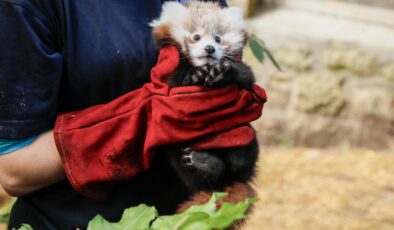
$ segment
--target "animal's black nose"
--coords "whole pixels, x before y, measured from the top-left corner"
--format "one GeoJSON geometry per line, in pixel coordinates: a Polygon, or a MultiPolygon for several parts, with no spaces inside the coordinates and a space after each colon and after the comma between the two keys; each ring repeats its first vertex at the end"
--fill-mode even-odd
{"type": "Polygon", "coordinates": [[[215,52],[215,48],[211,45],[207,45],[205,48],[205,51],[209,54],[213,54],[215,52]]]}

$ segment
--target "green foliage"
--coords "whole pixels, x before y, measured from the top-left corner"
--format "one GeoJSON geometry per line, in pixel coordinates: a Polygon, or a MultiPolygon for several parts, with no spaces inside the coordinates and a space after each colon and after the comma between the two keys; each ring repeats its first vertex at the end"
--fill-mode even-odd
{"type": "Polygon", "coordinates": [[[11,200],[11,201],[7,203],[4,207],[0,208],[0,223],[8,224],[10,216],[10,214],[12,207],[14,203],[14,200],[11,200]]]}
{"type": "MultiPolygon", "coordinates": [[[[166,230],[198,230],[225,229],[230,227],[235,221],[246,218],[245,214],[249,206],[257,200],[253,198],[248,198],[243,201],[236,204],[226,203],[223,204],[220,209],[217,209],[216,204],[218,201],[227,195],[226,193],[214,193],[210,200],[206,204],[193,206],[182,213],[164,216],[159,216],[157,210],[153,207],[142,204],[136,207],[129,208],[125,210],[120,221],[115,223],[109,222],[99,215],[89,222],[88,230],[166,230]]],[[[0,216],[6,224],[8,221],[9,215],[13,202],[9,202],[11,203],[1,209],[0,216]]],[[[31,226],[27,224],[23,224],[18,230],[34,230],[31,226]]]]}
{"type": "MultiPolygon", "coordinates": [[[[0,223],[4,224],[8,224],[10,216],[11,210],[15,202],[15,199],[12,199],[4,206],[0,209],[0,223]]],[[[21,227],[18,228],[18,230],[33,230],[33,229],[30,225],[26,224],[22,224],[21,227]]],[[[12,229],[15,230],[15,228],[12,229]]]]}
{"type": "Polygon", "coordinates": [[[93,220],[89,222],[88,229],[91,230],[99,230],[103,229],[112,230],[121,230],[125,229],[136,230],[140,230],[149,229],[150,223],[153,219],[155,219],[157,215],[157,210],[153,207],[149,207],[144,204],[138,205],[140,206],[130,208],[125,210],[120,221],[117,223],[111,223],[107,221],[100,215],[96,216],[93,220]]]}
{"type": "Polygon", "coordinates": [[[250,38],[249,43],[249,45],[254,55],[261,63],[264,61],[265,55],[267,56],[277,69],[281,71],[282,70],[279,64],[275,59],[272,54],[268,49],[262,40],[257,37],[257,36],[253,34],[250,38]]]}
{"type": "Polygon", "coordinates": [[[249,45],[253,53],[257,59],[261,62],[263,62],[264,58],[264,54],[265,52],[263,48],[258,41],[256,36],[254,35],[252,35],[251,39],[250,37],[249,45]]]}
{"type": "Polygon", "coordinates": [[[293,139],[289,136],[287,134],[281,133],[276,136],[276,140],[279,145],[289,148],[293,148],[295,144],[293,139]]]}
{"type": "Polygon", "coordinates": [[[210,201],[203,205],[193,206],[184,212],[179,214],[164,216],[158,216],[157,210],[153,207],[149,207],[143,204],[132,208],[126,209],[120,221],[116,223],[111,223],[107,221],[99,215],[94,218],[88,225],[88,230],[102,230],[100,229],[115,230],[123,229],[130,230],[199,230],[224,229],[232,225],[236,221],[245,218],[245,213],[248,208],[256,199],[248,198],[243,201],[236,204],[224,203],[218,211],[216,207],[216,202],[223,198],[227,194],[223,193],[214,193],[210,201]]]}
{"type": "Polygon", "coordinates": [[[22,226],[17,230],[33,230],[33,229],[30,225],[26,224],[22,224],[22,226]]]}

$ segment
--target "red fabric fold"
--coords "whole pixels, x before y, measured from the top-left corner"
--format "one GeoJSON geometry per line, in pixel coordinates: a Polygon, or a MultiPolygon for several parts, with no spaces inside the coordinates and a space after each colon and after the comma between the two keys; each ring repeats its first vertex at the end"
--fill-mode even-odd
{"type": "Polygon", "coordinates": [[[149,168],[153,155],[161,149],[184,144],[188,144],[197,149],[205,149],[235,147],[249,144],[256,137],[253,129],[246,124],[260,117],[266,97],[264,90],[255,84],[252,90],[240,89],[234,85],[218,89],[208,89],[196,86],[170,88],[166,81],[169,76],[176,70],[179,60],[179,54],[175,46],[167,46],[161,50],[158,62],[151,72],[151,82],[106,104],[98,105],[82,110],[59,115],[56,121],[54,131],[55,142],[59,152],[69,181],[76,190],[87,196],[98,199],[104,198],[110,190],[111,184],[115,181],[128,179],[143,170],[149,168]]]}

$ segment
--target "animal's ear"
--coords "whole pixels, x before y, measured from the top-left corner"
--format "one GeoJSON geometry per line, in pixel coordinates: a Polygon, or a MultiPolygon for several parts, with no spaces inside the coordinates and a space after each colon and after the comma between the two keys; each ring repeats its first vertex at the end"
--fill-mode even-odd
{"type": "Polygon", "coordinates": [[[190,36],[190,33],[181,26],[168,23],[169,24],[162,24],[154,27],[152,31],[152,34],[155,42],[158,47],[162,47],[168,44],[171,44],[176,46],[181,49],[182,49],[184,45],[185,39],[188,36],[190,36]]]}
{"type": "MultiPolygon", "coordinates": [[[[246,44],[249,38],[250,34],[251,34],[250,29],[247,24],[244,17],[244,10],[238,7],[229,7],[227,8],[223,8],[220,13],[229,31],[239,31],[240,35],[241,33],[243,38],[242,40],[244,45],[246,44]]],[[[236,40],[233,35],[229,37],[234,40],[233,43],[236,43],[237,38],[236,40]]]]}
{"type": "Polygon", "coordinates": [[[222,14],[227,20],[242,21],[244,20],[244,13],[242,8],[236,7],[229,7],[227,8],[223,8],[221,12],[222,14]]]}
{"type": "Polygon", "coordinates": [[[163,4],[161,13],[160,18],[153,20],[149,25],[154,28],[161,25],[166,24],[170,24],[182,22],[186,17],[188,13],[188,8],[185,6],[177,2],[167,2],[163,4]]]}
{"type": "Polygon", "coordinates": [[[171,33],[171,30],[169,25],[163,24],[164,25],[157,26],[153,28],[152,34],[155,42],[158,47],[162,47],[168,44],[172,44],[177,42],[175,40],[171,33]]]}
{"type": "Polygon", "coordinates": [[[188,14],[188,8],[185,6],[177,2],[167,2],[163,4],[162,12],[160,18],[153,20],[150,24],[151,27],[153,27],[153,36],[156,42],[159,47],[170,43],[173,44],[177,44],[181,41],[184,36],[185,30],[181,28],[183,28],[182,24],[185,20],[188,14]]]}

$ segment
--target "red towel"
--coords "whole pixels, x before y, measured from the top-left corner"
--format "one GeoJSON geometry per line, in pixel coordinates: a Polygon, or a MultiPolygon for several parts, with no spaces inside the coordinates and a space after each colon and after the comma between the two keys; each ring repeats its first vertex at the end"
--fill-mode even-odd
{"type": "Polygon", "coordinates": [[[161,148],[188,144],[197,149],[222,148],[240,146],[250,143],[255,137],[254,130],[246,124],[261,117],[264,102],[266,98],[265,91],[257,85],[253,87],[252,91],[241,89],[234,85],[218,89],[209,89],[197,86],[170,88],[166,80],[177,68],[179,61],[179,52],[174,46],[167,46],[161,49],[158,62],[151,72],[151,82],[106,104],[98,105],[79,111],[58,115],[54,130],[55,143],[59,152],[68,178],[72,186],[79,192],[87,196],[98,199],[104,198],[110,190],[114,181],[130,179],[139,172],[148,168],[155,153],[160,154],[161,148]]]}

